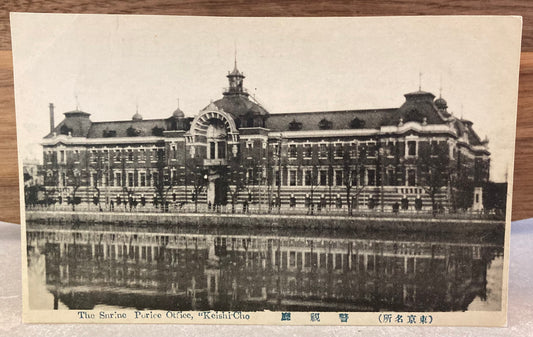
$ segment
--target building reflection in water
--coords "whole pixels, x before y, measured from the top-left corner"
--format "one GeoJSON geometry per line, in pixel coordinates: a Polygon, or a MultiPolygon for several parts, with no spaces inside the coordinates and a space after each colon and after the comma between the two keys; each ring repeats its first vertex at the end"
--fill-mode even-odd
{"type": "MultiPolygon", "coordinates": [[[[87,226],[67,227],[33,224],[27,224],[27,237],[29,268],[42,268],[45,274],[42,281],[53,298],[53,307],[57,310],[59,301],[71,309],[91,309],[98,305],[115,306],[127,308],[173,310],[238,310],[249,311],[264,310],[283,311],[464,311],[476,297],[483,301],[487,299],[487,273],[494,258],[501,258],[503,251],[502,245],[472,239],[469,243],[465,238],[436,239],[418,235],[400,239],[393,235],[388,239],[379,233],[373,236],[360,234],[293,232],[266,232],[247,235],[218,229],[202,232],[197,229],[145,229],[109,226],[87,226]],[[42,261],[46,266],[36,266],[33,261],[42,261]],[[45,258],[34,258],[44,253],[45,258]]],[[[500,310],[501,296],[492,307],[500,310]]]]}

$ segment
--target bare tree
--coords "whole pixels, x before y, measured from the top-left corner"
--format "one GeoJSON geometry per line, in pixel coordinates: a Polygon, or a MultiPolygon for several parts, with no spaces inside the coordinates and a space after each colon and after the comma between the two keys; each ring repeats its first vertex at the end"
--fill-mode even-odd
{"type": "Polygon", "coordinates": [[[80,203],[79,197],[76,196],[78,189],[83,185],[84,181],[82,172],[79,168],[75,167],[74,163],[69,162],[66,167],[67,185],[72,187],[72,191],[70,195],[71,199],[70,202],[72,205],[72,210],[75,211],[75,206],[80,203]]]}
{"type": "Polygon", "coordinates": [[[239,194],[247,188],[246,169],[237,161],[230,161],[229,167],[223,173],[222,179],[226,185],[227,183],[227,188],[230,194],[231,198],[232,209],[232,213],[235,213],[235,206],[238,200],[239,194]]]}
{"type": "Polygon", "coordinates": [[[346,191],[346,197],[348,208],[348,214],[353,215],[353,207],[352,198],[357,197],[365,188],[364,180],[360,179],[364,174],[364,163],[366,159],[366,148],[362,147],[358,154],[357,145],[354,145],[352,149],[348,146],[345,146],[343,153],[343,181],[346,191]]]}
{"type": "Polygon", "coordinates": [[[442,189],[447,186],[450,178],[450,174],[448,152],[445,146],[434,143],[430,143],[429,146],[420,146],[417,162],[418,169],[420,173],[420,177],[419,184],[429,196],[431,200],[433,215],[437,213],[438,206],[436,202],[436,196],[442,189]]]}
{"type": "Polygon", "coordinates": [[[198,210],[198,200],[200,195],[204,190],[206,186],[207,182],[207,170],[203,168],[200,164],[201,159],[196,157],[192,157],[185,163],[186,167],[186,172],[185,177],[187,182],[192,188],[191,198],[194,202],[195,206],[195,212],[199,211],[198,210]]]}

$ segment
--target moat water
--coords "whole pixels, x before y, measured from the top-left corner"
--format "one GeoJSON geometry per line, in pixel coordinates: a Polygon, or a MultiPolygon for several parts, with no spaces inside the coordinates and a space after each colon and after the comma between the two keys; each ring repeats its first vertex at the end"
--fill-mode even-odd
{"type": "Polygon", "coordinates": [[[500,310],[502,299],[503,257],[503,238],[493,235],[472,235],[417,233],[315,230],[249,229],[229,227],[188,227],[93,224],[62,225],[58,224],[27,223],[27,234],[29,300],[31,309],[107,309],[114,308],[175,310],[314,311],[437,311],[500,310]]]}

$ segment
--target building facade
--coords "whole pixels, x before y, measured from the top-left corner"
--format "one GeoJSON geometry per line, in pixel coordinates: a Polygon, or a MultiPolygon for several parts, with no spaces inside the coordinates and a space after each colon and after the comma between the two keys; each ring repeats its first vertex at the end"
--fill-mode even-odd
{"type": "Polygon", "coordinates": [[[482,210],[483,190],[489,179],[490,155],[486,140],[481,140],[472,127],[472,122],[448,113],[446,101],[422,90],[405,94],[405,101],[399,108],[271,114],[249,94],[243,86],[244,76],[236,66],[227,76],[229,83],[222,98],[209,104],[192,118],[186,116],[179,108],[166,118],[145,120],[138,112],[127,121],[93,122],[89,113],[77,110],[65,113],[65,118],[58,125],[54,125],[54,105],[50,104],[50,133],[42,140],[44,183],[51,198],[57,203],[93,203],[101,208],[173,205],[238,207],[239,211],[254,208],[261,211],[289,208],[320,212],[327,209],[399,211],[408,210],[482,210]]]}

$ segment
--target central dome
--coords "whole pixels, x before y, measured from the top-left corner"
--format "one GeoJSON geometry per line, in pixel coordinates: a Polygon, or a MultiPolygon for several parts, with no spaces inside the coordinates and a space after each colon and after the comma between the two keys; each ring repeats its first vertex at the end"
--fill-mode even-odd
{"type": "Polygon", "coordinates": [[[256,115],[266,116],[270,113],[260,105],[250,100],[248,97],[239,95],[232,96],[227,95],[222,98],[212,103],[218,107],[226,112],[231,114],[236,117],[242,117],[246,115],[256,115]]]}

